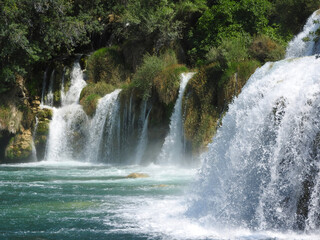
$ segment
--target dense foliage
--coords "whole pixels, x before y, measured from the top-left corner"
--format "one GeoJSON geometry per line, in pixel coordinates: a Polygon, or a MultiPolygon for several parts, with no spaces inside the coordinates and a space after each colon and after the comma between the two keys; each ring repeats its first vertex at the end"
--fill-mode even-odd
{"type": "Polygon", "coordinates": [[[43,65],[56,58],[67,57],[77,52],[91,51],[109,44],[127,45],[134,51],[136,42],[141,41],[147,45],[139,56],[142,63],[142,56],[148,52],[152,54],[157,54],[170,46],[181,46],[182,59],[190,65],[200,65],[207,64],[206,55],[221,55],[227,56],[226,48],[222,49],[219,45],[225,45],[239,43],[239,49],[228,48],[236,52],[231,54],[240,54],[237,58],[256,58],[260,61],[275,60],[281,51],[280,46],[284,47],[287,41],[300,30],[306,19],[319,5],[319,0],[179,0],[125,0],[117,1],[95,0],[91,1],[77,0],[2,0],[0,6],[0,93],[13,87],[17,75],[27,76],[27,81],[31,81],[30,73],[36,71],[43,71],[43,65]],[[266,38],[273,41],[273,53],[264,53],[264,49],[259,49],[260,53],[251,51],[258,50],[252,42],[265,41],[266,38]],[[257,40],[257,36],[264,36],[257,40]],[[128,45],[128,41],[133,43],[128,45]]]}

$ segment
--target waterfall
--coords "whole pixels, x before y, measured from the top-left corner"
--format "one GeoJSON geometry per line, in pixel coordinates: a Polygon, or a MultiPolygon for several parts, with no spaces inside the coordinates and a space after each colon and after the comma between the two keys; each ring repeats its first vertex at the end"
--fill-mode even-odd
{"type": "Polygon", "coordinates": [[[195,73],[184,73],[181,74],[179,94],[175,104],[173,113],[170,119],[170,128],[169,133],[165,139],[164,143],[162,147],[160,155],[157,162],[161,164],[180,164],[183,157],[183,150],[184,146],[183,139],[183,133],[182,110],[182,105],[183,95],[188,82],[192,77],[195,73]]]}
{"type": "Polygon", "coordinates": [[[320,26],[320,10],[318,10],[311,15],[307,21],[307,22],[304,27],[302,32],[297,35],[288,45],[286,54],[286,58],[301,57],[306,56],[310,56],[317,53],[320,53],[320,50],[319,41],[315,42],[315,41],[318,36],[316,35],[316,31],[320,26]]]}
{"type": "Polygon", "coordinates": [[[64,104],[66,100],[65,101],[66,96],[65,89],[65,77],[66,67],[64,67],[62,76],[61,85],[60,95],[61,101],[61,106],[63,102],[64,104]]]}
{"type": "Polygon", "coordinates": [[[151,108],[148,112],[147,116],[144,119],[144,121],[140,136],[139,135],[139,140],[136,151],[135,164],[140,164],[142,160],[143,155],[146,149],[148,141],[148,123],[149,115],[151,111],[151,108]]]}
{"type": "Polygon", "coordinates": [[[48,93],[45,98],[44,101],[45,105],[50,106],[52,107],[53,105],[54,96],[53,93],[53,87],[55,74],[55,70],[53,70],[50,77],[50,81],[49,86],[48,93]]]}
{"type": "MultiPolygon", "coordinates": [[[[91,121],[90,127],[90,131],[88,154],[88,159],[92,162],[97,162],[101,160],[105,157],[105,153],[104,142],[105,138],[104,134],[106,129],[111,132],[108,138],[108,144],[113,144],[109,142],[113,139],[112,134],[114,129],[115,119],[116,114],[118,110],[118,106],[117,102],[118,96],[121,90],[118,89],[105,96],[99,100],[95,115],[91,121]]],[[[108,152],[110,155],[110,146],[106,146],[109,147],[108,152]]]]}
{"type": "MultiPolygon", "coordinates": [[[[199,173],[194,192],[187,214],[190,218],[198,218],[202,223],[219,227],[236,227],[263,230],[310,230],[319,229],[320,221],[320,166],[319,162],[320,138],[320,59],[314,56],[306,56],[299,58],[292,58],[273,63],[267,63],[253,74],[238,97],[229,105],[229,109],[222,121],[222,126],[218,129],[213,141],[209,146],[209,151],[202,156],[203,165],[199,173]]],[[[289,45],[287,56],[294,56],[315,54],[307,47],[295,48],[299,35],[289,45]]],[[[309,20],[303,32],[319,28],[318,22],[309,20]]],[[[318,16],[317,12],[312,15],[311,19],[318,16]]]]}
{"type": "Polygon", "coordinates": [[[49,161],[59,161],[83,158],[84,154],[83,150],[86,143],[85,138],[87,131],[87,126],[88,120],[87,116],[80,105],[78,103],[81,91],[87,85],[83,78],[83,74],[80,67],[80,63],[76,62],[73,67],[71,77],[71,85],[69,90],[66,94],[66,96],[62,103],[62,108],[53,108],[53,117],[50,123],[49,133],[46,154],[45,158],[49,161]]]}
{"type": "Polygon", "coordinates": [[[71,73],[71,85],[69,89],[61,100],[61,102],[62,106],[66,106],[71,104],[78,103],[82,89],[86,86],[86,82],[82,79],[84,79],[83,72],[81,69],[80,64],[79,62],[76,62],[71,73]]]}
{"type": "Polygon", "coordinates": [[[46,86],[47,77],[48,71],[48,67],[44,73],[42,87],[41,103],[42,104],[44,104],[44,98],[46,86]]]}
{"type": "Polygon", "coordinates": [[[36,135],[37,130],[38,128],[38,124],[39,122],[38,117],[35,117],[35,124],[32,137],[32,145],[31,143],[32,147],[31,145],[32,149],[32,160],[36,162],[37,160],[38,162],[36,148],[34,143],[36,135]]]}

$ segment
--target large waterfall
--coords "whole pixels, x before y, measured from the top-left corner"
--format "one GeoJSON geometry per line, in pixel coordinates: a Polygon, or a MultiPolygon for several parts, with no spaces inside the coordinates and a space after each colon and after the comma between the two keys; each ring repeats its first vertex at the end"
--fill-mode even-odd
{"type": "Polygon", "coordinates": [[[85,145],[85,139],[87,128],[88,118],[82,108],[78,103],[81,91],[86,85],[86,83],[83,78],[83,74],[79,63],[77,61],[73,67],[71,75],[71,85],[69,90],[66,94],[62,101],[62,107],[58,108],[53,108],[53,118],[50,124],[50,129],[48,138],[47,149],[45,158],[49,161],[62,161],[77,158],[83,158],[83,149],[85,145]]]}
{"type": "Polygon", "coordinates": [[[318,229],[320,224],[320,153],[320,60],[315,56],[308,56],[317,53],[317,47],[315,42],[306,43],[304,38],[309,32],[319,27],[319,12],[312,15],[302,33],[290,43],[287,52],[287,59],[274,63],[267,63],[253,74],[239,95],[229,107],[229,111],[222,120],[222,126],[218,131],[209,147],[209,151],[203,157],[203,165],[199,174],[194,197],[187,212],[188,216],[199,219],[203,224],[219,227],[229,227],[247,228],[261,230],[311,230],[318,229]],[[299,58],[289,58],[303,56],[307,56],[299,58]]]}
{"type": "Polygon", "coordinates": [[[181,75],[181,79],[179,93],[178,98],[175,104],[173,113],[170,120],[170,129],[169,133],[165,139],[158,161],[158,163],[163,164],[173,164],[178,165],[181,163],[183,156],[183,148],[184,144],[183,135],[182,107],[183,95],[188,82],[192,77],[195,73],[186,73],[181,75]]]}

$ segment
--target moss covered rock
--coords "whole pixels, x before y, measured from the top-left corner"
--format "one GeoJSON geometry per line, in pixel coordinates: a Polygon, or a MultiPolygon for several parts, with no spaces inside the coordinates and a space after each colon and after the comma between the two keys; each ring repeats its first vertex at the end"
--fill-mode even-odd
{"type": "Polygon", "coordinates": [[[190,141],[192,145],[192,150],[195,154],[205,149],[205,148],[211,141],[216,131],[221,117],[228,107],[227,107],[234,97],[238,95],[248,79],[259,65],[259,62],[252,60],[243,60],[245,61],[231,63],[225,68],[215,62],[201,68],[195,76],[190,81],[187,87],[184,102],[185,115],[184,122],[185,135],[188,141],[190,141]]]}
{"type": "Polygon", "coordinates": [[[96,83],[100,81],[111,84],[116,84],[122,81],[125,77],[125,73],[124,62],[122,54],[119,47],[115,46],[111,46],[113,47],[102,48],[96,51],[91,55],[88,58],[86,62],[87,66],[88,81],[96,83]]]}
{"type": "Polygon", "coordinates": [[[34,141],[35,147],[37,151],[37,157],[40,161],[44,158],[46,145],[49,132],[50,119],[51,121],[53,113],[51,109],[43,108],[44,109],[40,109],[37,115],[38,119],[38,124],[36,130],[34,134],[34,141]]]}
{"type": "Polygon", "coordinates": [[[113,85],[105,83],[107,82],[99,81],[101,82],[93,83],[89,83],[82,91],[80,97],[80,103],[88,116],[93,116],[95,112],[97,106],[98,100],[107,94],[110,93],[116,89],[117,88],[113,85]]]}
{"type": "Polygon", "coordinates": [[[22,162],[31,160],[32,152],[32,141],[33,141],[32,137],[31,130],[24,130],[26,131],[22,131],[22,133],[16,135],[10,140],[9,144],[6,149],[5,154],[6,159],[11,162],[22,162]]]}
{"type": "Polygon", "coordinates": [[[186,72],[189,70],[184,65],[174,64],[170,66],[169,66],[162,71],[161,70],[160,74],[155,77],[154,81],[154,85],[159,97],[160,101],[166,104],[167,105],[173,102],[174,102],[178,95],[180,83],[180,77],[181,73],[186,72]]]}

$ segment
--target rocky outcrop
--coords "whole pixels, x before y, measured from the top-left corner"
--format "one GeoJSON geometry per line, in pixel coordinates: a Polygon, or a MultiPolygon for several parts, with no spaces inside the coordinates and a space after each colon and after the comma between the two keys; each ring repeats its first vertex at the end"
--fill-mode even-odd
{"type": "Polygon", "coordinates": [[[25,85],[24,79],[18,75],[16,77],[16,86],[10,91],[0,96],[0,162],[11,163],[32,161],[32,145],[33,143],[32,132],[35,122],[35,116],[39,108],[39,98],[31,99],[25,85]]]}
{"type": "Polygon", "coordinates": [[[31,161],[32,159],[32,143],[33,141],[31,131],[30,129],[26,130],[23,130],[12,138],[9,143],[9,144],[6,148],[5,153],[5,157],[7,161],[14,162],[22,162],[31,161]]]}
{"type": "Polygon", "coordinates": [[[53,114],[51,109],[44,108],[38,110],[37,119],[38,117],[38,124],[36,130],[34,134],[34,142],[37,154],[37,158],[39,159],[43,159],[45,155],[45,150],[48,136],[49,132],[49,127],[50,121],[52,118],[52,114],[53,114]]]}

